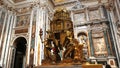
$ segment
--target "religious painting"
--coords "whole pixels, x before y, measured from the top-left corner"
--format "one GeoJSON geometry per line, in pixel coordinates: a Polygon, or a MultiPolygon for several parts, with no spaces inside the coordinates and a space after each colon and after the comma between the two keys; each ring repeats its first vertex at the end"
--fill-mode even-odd
{"type": "Polygon", "coordinates": [[[74,16],[75,24],[81,24],[85,23],[86,20],[85,13],[78,13],[80,14],[75,14],[74,16]]]}
{"type": "Polygon", "coordinates": [[[100,14],[99,10],[93,10],[95,11],[91,11],[89,12],[89,16],[90,20],[96,20],[100,19],[100,14]]]}
{"type": "Polygon", "coordinates": [[[16,27],[22,26],[26,26],[25,27],[29,25],[30,21],[30,14],[25,14],[27,15],[23,15],[17,16],[17,22],[16,27]]]}
{"type": "Polygon", "coordinates": [[[95,54],[98,56],[102,56],[107,54],[107,51],[105,43],[104,37],[100,37],[102,38],[94,38],[93,41],[95,54]]]}

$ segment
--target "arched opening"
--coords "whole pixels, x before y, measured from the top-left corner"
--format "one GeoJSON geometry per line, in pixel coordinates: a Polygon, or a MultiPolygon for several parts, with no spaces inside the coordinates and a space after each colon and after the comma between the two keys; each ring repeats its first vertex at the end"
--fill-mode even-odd
{"type": "Polygon", "coordinates": [[[80,32],[79,34],[78,32],[77,38],[78,36],[78,40],[80,44],[83,44],[83,52],[86,59],[88,58],[88,37],[86,33],[82,32],[80,32]]]}
{"type": "Polygon", "coordinates": [[[12,64],[13,62],[12,68],[23,68],[24,64],[24,60],[26,53],[26,46],[27,42],[25,38],[24,37],[20,37],[18,38],[14,41],[14,45],[15,49],[13,50],[14,56],[12,57],[13,59],[12,64]]]}

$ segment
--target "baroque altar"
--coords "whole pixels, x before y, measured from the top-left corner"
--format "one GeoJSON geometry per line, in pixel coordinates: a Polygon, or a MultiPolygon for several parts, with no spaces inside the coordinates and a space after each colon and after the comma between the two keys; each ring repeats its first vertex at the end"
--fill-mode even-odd
{"type": "Polygon", "coordinates": [[[56,64],[60,64],[64,63],[77,64],[75,63],[79,64],[82,64],[86,62],[86,60],[83,54],[83,44],[79,44],[78,40],[74,38],[73,26],[73,22],[71,20],[70,16],[69,11],[68,11],[64,9],[58,9],[54,14],[53,20],[51,21],[50,26],[50,30],[47,31],[47,37],[44,42],[44,60],[42,60],[42,65],[44,65],[49,64],[47,65],[56,64]]]}

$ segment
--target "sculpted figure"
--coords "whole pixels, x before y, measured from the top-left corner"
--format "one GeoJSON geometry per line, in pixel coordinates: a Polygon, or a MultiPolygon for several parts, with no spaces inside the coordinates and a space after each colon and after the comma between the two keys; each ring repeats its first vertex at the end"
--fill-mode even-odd
{"type": "Polygon", "coordinates": [[[70,58],[72,58],[73,60],[74,56],[74,49],[75,47],[73,41],[73,35],[72,37],[71,32],[68,31],[67,33],[67,37],[66,35],[65,40],[63,44],[64,50],[65,50],[63,55],[63,59],[70,58]]]}
{"type": "Polygon", "coordinates": [[[52,40],[48,39],[44,41],[45,48],[44,49],[44,56],[46,60],[52,60],[51,57],[51,50],[52,48],[51,41],[52,40]]]}

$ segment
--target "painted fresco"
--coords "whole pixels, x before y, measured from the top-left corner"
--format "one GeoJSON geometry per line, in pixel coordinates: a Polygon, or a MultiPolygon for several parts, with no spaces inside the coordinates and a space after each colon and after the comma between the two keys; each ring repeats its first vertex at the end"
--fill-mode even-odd
{"type": "Polygon", "coordinates": [[[94,38],[93,40],[95,53],[97,55],[102,55],[103,53],[103,55],[107,53],[105,42],[104,38],[103,37],[101,38],[94,38]]]}
{"type": "Polygon", "coordinates": [[[30,15],[28,14],[25,15],[17,16],[17,22],[16,27],[22,26],[26,26],[24,27],[29,26],[30,19],[30,15]]]}

